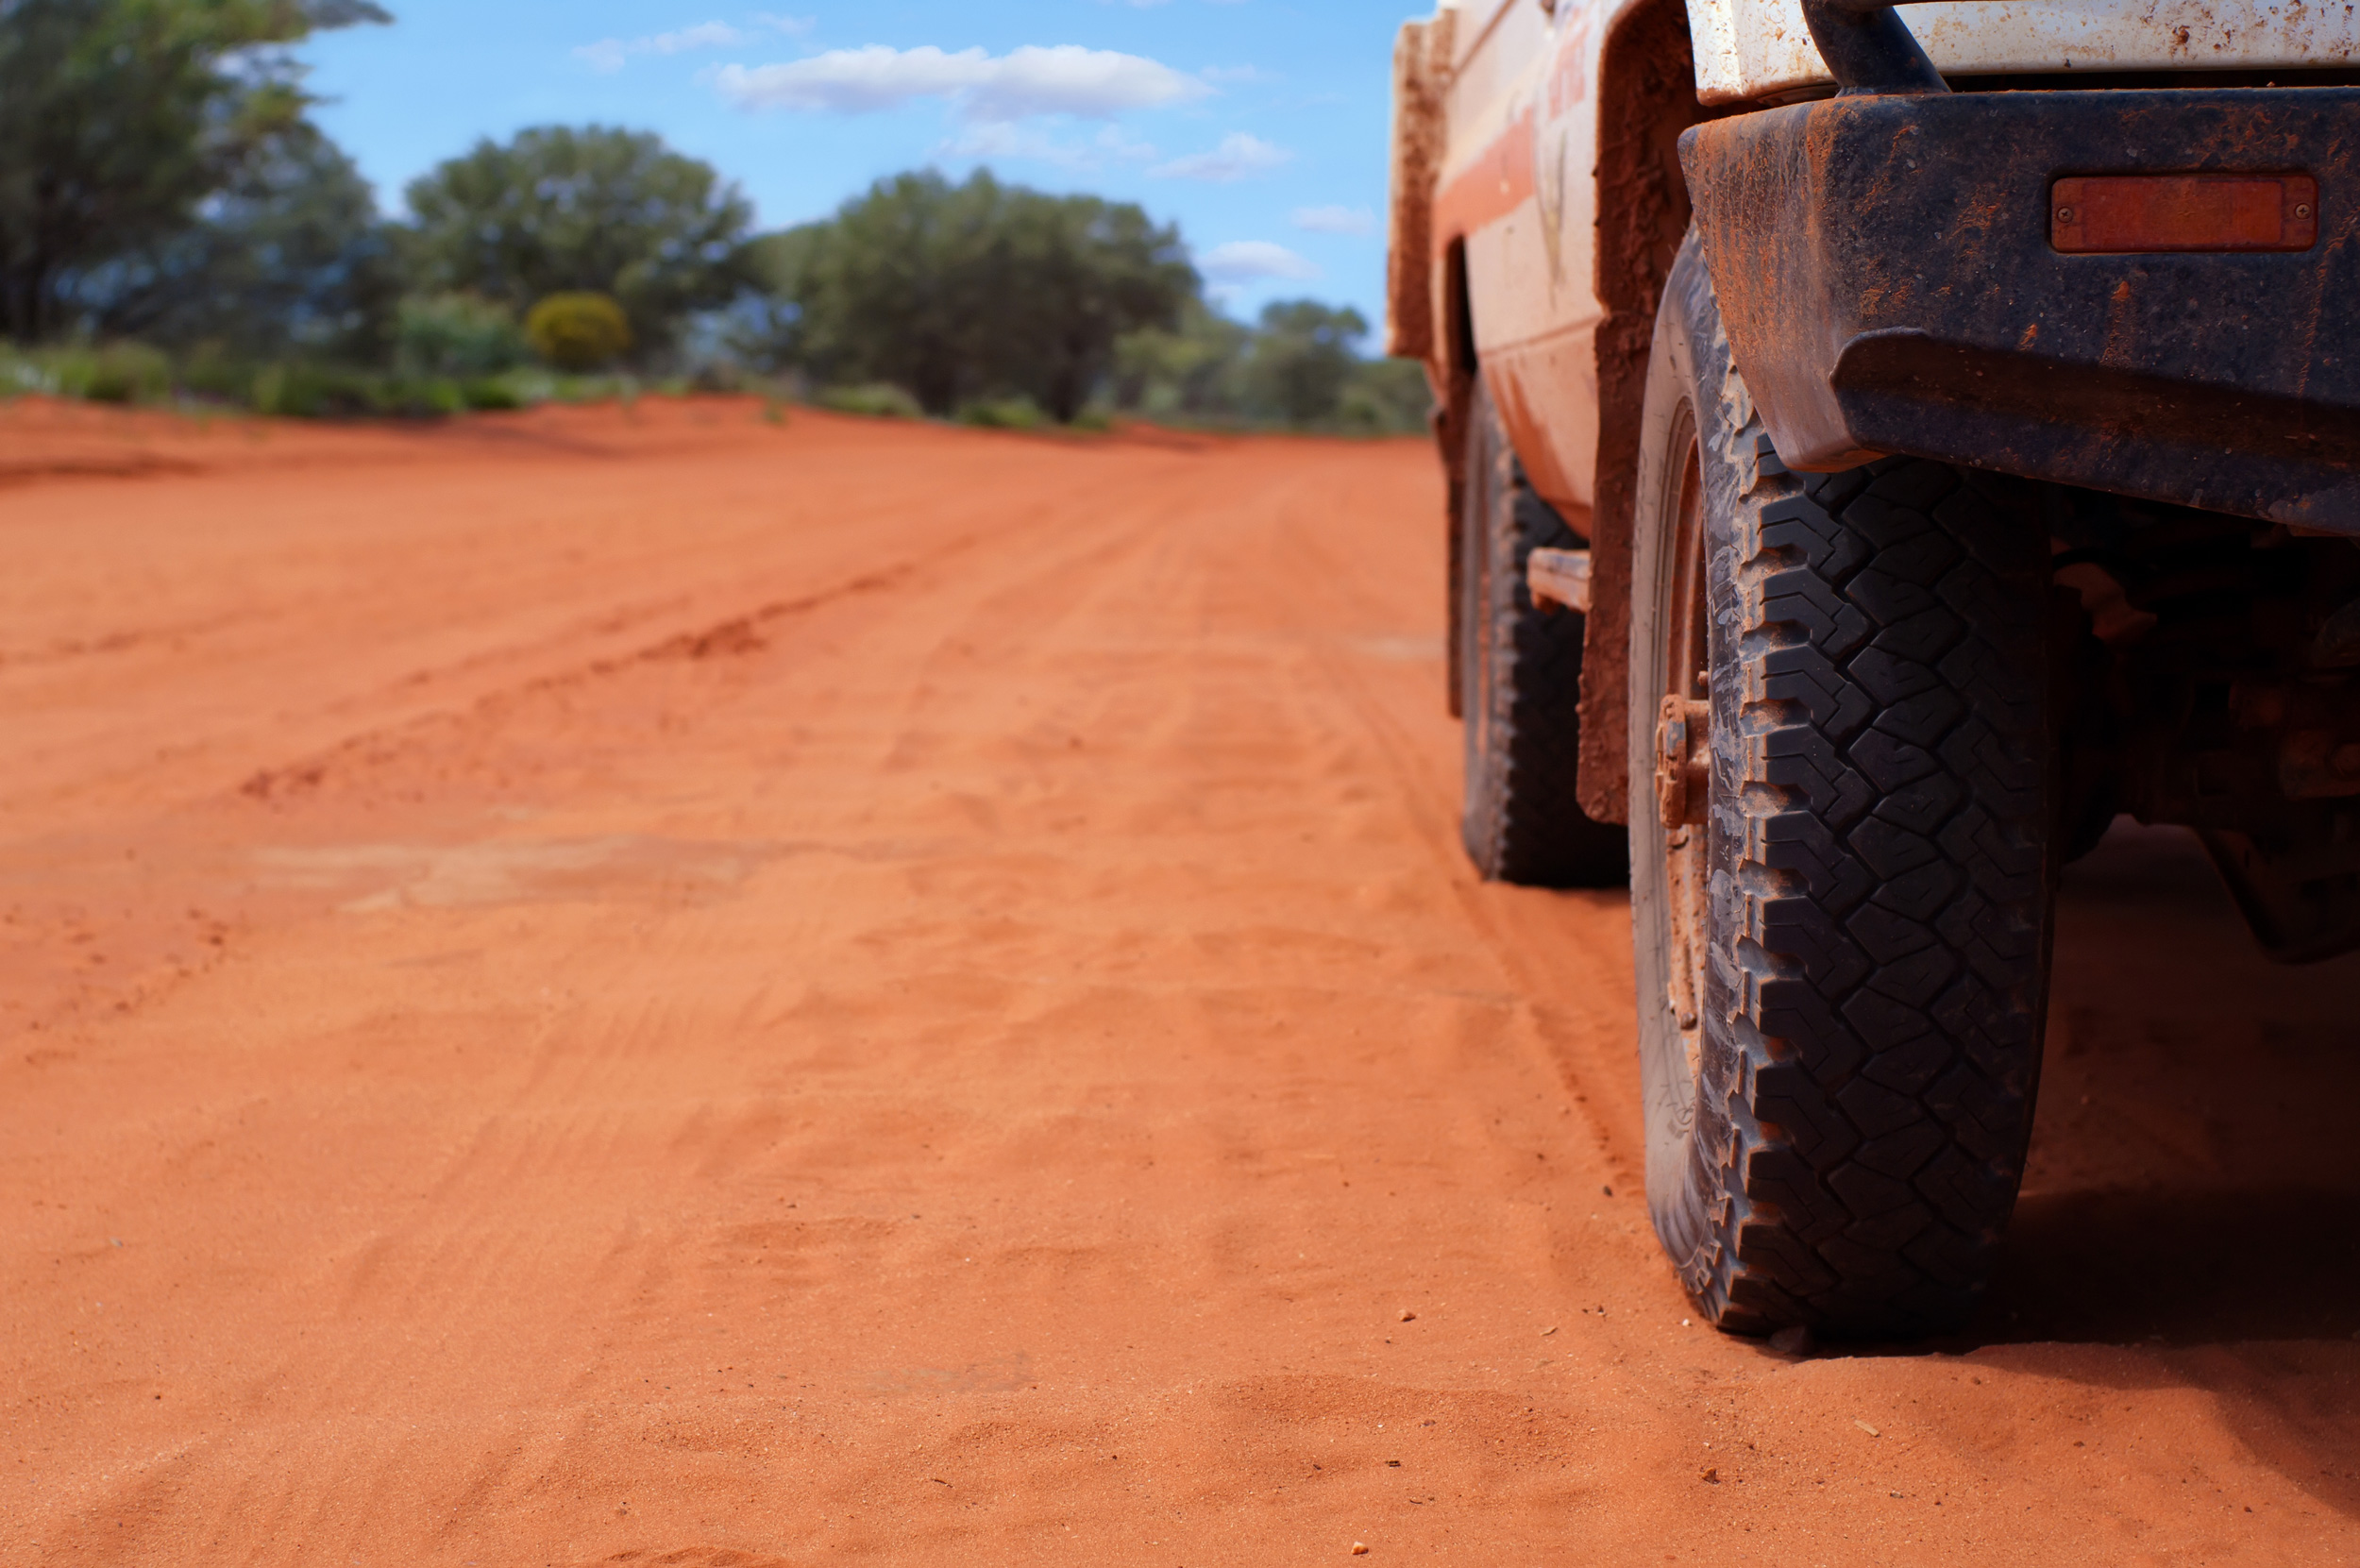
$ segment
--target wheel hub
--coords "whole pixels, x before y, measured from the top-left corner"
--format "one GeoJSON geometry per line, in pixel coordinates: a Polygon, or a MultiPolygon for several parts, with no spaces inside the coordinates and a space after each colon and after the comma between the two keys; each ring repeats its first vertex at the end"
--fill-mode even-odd
{"type": "Polygon", "coordinates": [[[1655,780],[1662,823],[1667,831],[1705,824],[1709,771],[1710,702],[1706,700],[1668,694],[1662,701],[1658,729],[1655,780]]]}

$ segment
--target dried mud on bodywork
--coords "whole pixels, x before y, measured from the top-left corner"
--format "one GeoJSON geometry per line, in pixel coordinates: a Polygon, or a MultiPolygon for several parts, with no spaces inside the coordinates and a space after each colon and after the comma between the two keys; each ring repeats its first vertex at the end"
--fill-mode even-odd
{"type": "Polygon", "coordinates": [[[2360,366],[2325,329],[2360,286],[2360,212],[2346,205],[2289,219],[2315,243],[2098,254],[2058,247],[2050,189],[2065,177],[2261,177],[2292,172],[2338,190],[2360,178],[2360,158],[2342,130],[2360,109],[2360,89],[2046,92],[1838,98],[1716,122],[1688,133],[1682,151],[1736,359],[1782,458],[1802,468],[1842,469],[1875,452],[1905,453],[2168,503],[2360,535],[2360,366]]]}

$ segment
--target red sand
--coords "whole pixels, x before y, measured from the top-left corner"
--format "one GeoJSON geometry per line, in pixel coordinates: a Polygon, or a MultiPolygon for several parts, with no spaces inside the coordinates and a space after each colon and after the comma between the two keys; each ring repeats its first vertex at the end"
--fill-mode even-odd
{"type": "Polygon", "coordinates": [[[24,402],[0,411],[0,1562],[371,1564],[1265,1563],[2326,1563],[2360,1560],[2357,964],[2266,968],[2180,835],[2119,832],[2070,890],[2035,1162],[1997,1295],[1975,1335],[1947,1346],[1792,1358],[1690,1324],[1639,1201],[1626,902],[1477,885],[1455,845],[1457,736],[1441,697],[1439,480],[1423,444],[1037,439],[857,422],[716,400],[542,412],[407,431],[192,422],[24,402]]]}

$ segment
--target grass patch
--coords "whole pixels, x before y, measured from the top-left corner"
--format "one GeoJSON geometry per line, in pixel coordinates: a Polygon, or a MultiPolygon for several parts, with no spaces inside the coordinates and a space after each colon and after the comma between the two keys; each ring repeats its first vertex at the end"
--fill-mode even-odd
{"type": "Polygon", "coordinates": [[[1036,430],[1046,422],[1047,416],[1028,396],[973,399],[961,406],[956,413],[959,423],[981,428],[1020,430],[1036,430]]]}
{"type": "Polygon", "coordinates": [[[917,419],[923,416],[923,409],[913,396],[899,386],[882,381],[850,386],[833,387],[822,390],[816,398],[819,406],[834,412],[874,417],[917,419]]]}

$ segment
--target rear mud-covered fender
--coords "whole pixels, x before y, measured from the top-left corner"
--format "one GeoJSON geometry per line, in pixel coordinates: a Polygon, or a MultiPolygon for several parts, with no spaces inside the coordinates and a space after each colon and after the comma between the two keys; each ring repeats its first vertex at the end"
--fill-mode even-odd
{"type": "Polygon", "coordinates": [[[1735,361],[1782,459],[1794,467],[1832,471],[1893,452],[2360,536],[2360,88],[1854,95],[1720,120],[1687,132],[1681,155],[1735,361]],[[2116,217],[2102,238],[2084,222],[2103,186],[2116,217]]]}

